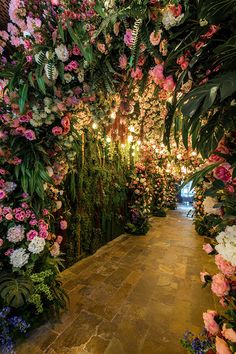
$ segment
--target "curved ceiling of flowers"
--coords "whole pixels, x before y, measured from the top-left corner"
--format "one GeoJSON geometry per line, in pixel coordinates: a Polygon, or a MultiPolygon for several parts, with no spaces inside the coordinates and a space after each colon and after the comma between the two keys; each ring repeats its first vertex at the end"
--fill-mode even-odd
{"type": "Polygon", "coordinates": [[[8,21],[9,21],[8,10],[9,4],[9,0],[1,0],[0,3],[0,9],[1,7],[0,16],[0,27],[1,29],[5,28],[8,21]]]}

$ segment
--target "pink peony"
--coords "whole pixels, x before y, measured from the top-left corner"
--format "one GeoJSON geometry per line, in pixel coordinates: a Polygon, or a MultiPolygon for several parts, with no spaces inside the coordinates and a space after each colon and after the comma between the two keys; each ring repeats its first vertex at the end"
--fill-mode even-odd
{"type": "Polygon", "coordinates": [[[228,164],[224,164],[224,165],[219,166],[214,169],[213,172],[215,178],[220,180],[224,182],[224,183],[228,183],[231,179],[231,174],[228,167],[228,164]]]}
{"type": "Polygon", "coordinates": [[[158,32],[154,32],[154,30],[150,35],[150,41],[153,46],[157,46],[160,43],[162,31],[160,29],[158,32]]]}
{"type": "Polygon", "coordinates": [[[211,288],[212,291],[216,296],[221,297],[228,295],[229,291],[230,291],[230,287],[229,283],[225,277],[222,273],[218,273],[212,277],[212,281],[211,288]]]}
{"type": "Polygon", "coordinates": [[[232,329],[234,328],[227,328],[225,322],[223,325],[222,334],[226,339],[234,343],[236,343],[236,332],[232,329]]]}
{"type": "Polygon", "coordinates": [[[133,68],[131,71],[131,77],[135,79],[133,80],[141,80],[143,76],[142,70],[138,67],[134,70],[133,68]]]}
{"type": "Polygon", "coordinates": [[[32,241],[37,235],[38,237],[38,232],[37,231],[32,229],[33,230],[31,230],[26,234],[27,238],[28,241],[32,241]]]}
{"type": "Polygon", "coordinates": [[[220,271],[225,275],[230,277],[231,276],[235,275],[236,271],[236,267],[231,264],[231,263],[227,261],[219,254],[218,253],[215,257],[215,262],[220,271]]]}
{"type": "Polygon", "coordinates": [[[210,334],[215,335],[219,332],[220,328],[218,324],[217,323],[214,318],[217,316],[217,312],[212,310],[207,310],[207,312],[203,313],[203,317],[204,323],[206,329],[210,334]]]}
{"type": "Polygon", "coordinates": [[[34,131],[30,130],[32,129],[27,129],[26,131],[25,129],[24,136],[27,140],[32,141],[36,139],[36,135],[35,135],[34,131]]]}
{"type": "Polygon", "coordinates": [[[132,29],[131,31],[131,29],[127,29],[125,34],[124,37],[124,43],[129,47],[131,47],[133,43],[132,29]]]}
{"type": "Polygon", "coordinates": [[[52,129],[52,131],[53,135],[58,136],[58,135],[62,135],[63,134],[63,130],[62,127],[56,126],[55,125],[52,129]]]}
{"type": "Polygon", "coordinates": [[[165,91],[172,92],[175,90],[176,84],[174,82],[173,77],[174,76],[170,75],[169,76],[165,78],[163,85],[163,88],[165,91]]]}
{"type": "Polygon", "coordinates": [[[209,244],[204,244],[202,248],[207,254],[209,254],[214,251],[214,250],[210,244],[208,243],[209,244]]]}
{"type": "Polygon", "coordinates": [[[67,228],[67,221],[65,220],[61,220],[60,222],[60,226],[61,230],[66,230],[67,228]]]}
{"type": "Polygon", "coordinates": [[[127,58],[128,57],[124,54],[122,54],[119,59],[119,66],[122,70],[125,69],[126,69],[128,61],[127,58]]]}
{"type": "Polygon", "coordinates": [[[224,340],[217,336],[216,337],[216,342],[215,340],[216,348],[216,353],[219,354],[232,354],[232,353],[227,344],[224,340]]]}
{"type": "Polygon", "coordinates": [[[200,278],[202,283],[206,283],[205,276],[209,276],[211,275],[207,272],[200,272],[200,278]]]}

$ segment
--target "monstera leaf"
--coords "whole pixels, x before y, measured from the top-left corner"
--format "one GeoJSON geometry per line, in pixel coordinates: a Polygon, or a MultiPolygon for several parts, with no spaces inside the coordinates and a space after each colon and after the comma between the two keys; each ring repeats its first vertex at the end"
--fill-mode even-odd
{"type": "Polygon", "coordinates": [[[26,303],[30,296],[32,292],[32,283],[30,279],[23,276],[14,276],[16,275],[9,273],[4,272],[0,273],[0,296],[5,304],[9,306],[17,308],[22,306],[26,303]]]}

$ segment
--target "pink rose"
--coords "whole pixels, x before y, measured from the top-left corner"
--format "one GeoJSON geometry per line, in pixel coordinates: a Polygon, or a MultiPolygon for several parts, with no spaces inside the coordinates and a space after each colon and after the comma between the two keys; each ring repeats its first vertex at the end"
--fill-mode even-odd
{"type": "Polygon", "coordinates": [[[0,238],[0,246],[1,248],[4,242],[2,238],[0,238]]]}
{"type": "Polygon", "coordinates": [[[48,231],[44,229],[41,229],[39,232],[39,237],[46,239],[48,236],[48,231]]]}
{"type": "Polygon", "coordinates": [[[173,16],[177,17],[181,15],[182,11],[182,7],[180,3],[178,6],[172,5],[169,6],[169,8],[171,12],[173,15],[173,16]]]}
{"type": "Polygon", "coordinates": [[[63,128],[68,129],[70,128],[70,118],[69,120],[68,116],[64,116],[61,120],[61,125],[62,123],[63,128]]]}
{"type": "Polygon", "coordinates": [[[38,225],[36,224],[38,223],[36,219],[33,219],[29,221],[29,224],[32,226],[38,225]]]}
{"type": "Polygon", "coordinates": [[[154,82],[158,85],[162,86],[163,82],[164,82],[165,78],[163,73],[164,69],[163,65],[159,65],[159,64],[157,65],[149,71],[149,74],[152,78],[154,82]]]}
{"type": "Polygon", "coordinates": [[[214,176],[215,178],[220,180],[224,182],[224,183],[228,183],[231,179],[231,174],[228,168],[227,169],[228,165],[224,164],[224,167],[223,165],[216,167],[213,171],[214,176]]]}
{"type": "Polygon", "coordinates": [[[97,47],[98,49],[101,53],[105,53],[106,49],[106,48],[105,44],[99,43],[97,43],[97,47]]]}
{"type": "Polygon", "coordinates": [[[55,125],[52,129],[52,131],[53,135],[58,136],[58,135],[62,135],[63,134],[63,130],[62,127],[56,126],[55,125]]]}
{"type": "Polygon", "coordinates": [[[200,278],[202,283],[206,283],[205,276],[209,276],[211,275],[207,272],[200,272],[200,278]]]}
{"type": "Polygon", "coordinates": [[[218,253],[215,257],[215,262],[219,270],[225,275],[230,277],[231,276],[235,275],[236,271],[236,267],[231,264],[231,263],[227,261],[219,254],[218,253]]]}
{"type": "Polygon", "coordinates": [[[127,58],[128,57],[124,54],[122,54],[119,59],[119,66],[122,70],[125,69],[126,69],[128,61],[127,58]]]}
{"type": "Polygon", "coordinates": [[[54,6],[59,6],[60,4],[60,0],[51,0],[51,4],[54,6]]]}
{"type": "Polygon", "coordinates": [[[49,214],[49,210],[47,209],[43,209],[43,215],[45,216],[49,214]]]}
{"type": "Polygon", "coordinates": [[[209,244],[204,244],[202,248],[207,254],[209,254],[214,251],[214,250],[210,244],[208,243],[209,244]]]}
{"type": "Polygon", "coordinates": [[[24,136],[27,140],[32,141],[36,139],[36,135],[35,134],[31,129],[27,129],[26,131],[25,129],[24,136]]]}
{"type": "Polygon", "coordinates": [[[37,231],[32,229],[33,230],[31,230],[26,234],[27,238],[28,241],[32,241],[37,235],[38,237],[38,232],[37,231]]]}
{"type": "Polygon", "coordinates": [[[215,342],[216,346],[216,350],[217,354],[232,354],[232,353],[227,344],[224,340],[217,336],[216,335],[216,340],[215,342]]]}
{"type": "Polygon", "coordinates": [[[10,256],[14,251],[14,249],[10,249],[12,248],[8,249],[4,254],[6,256],[10,256]]]}
{"type": "Polygon", "coordinates": [[[124,43],[129,47],[131,47],[133,43],[132,29],[131,31],[131,29],[127,29],[125,34],[124,37],[124,43]]]}
{"type": "Polygon", "coordinates": [[[153,46],[157,46],[160,43],[162,31],[160,29],[158,32],[154,32],[154,30],[150,35],[150,41],[153,46]]]}
{"type": "Polygon", "coordinates": [[[13,215],[10,213],[9,213],[5,215],[5,218],[9,221],[13,219],[13,215]]]}
{"type": "Polygon", "coordinates": [[[60,253],[60,247],[58,243],[56,242],[54,242],[54,243],[50,250],[51,255],[54,257],[58,256],[60,253]]]}
{"type": "Polygon", "coordinates": [[[67,228],[67,221],[65,220],[61,220],[60,222],[60,226],[61,230],[66,230],[67,228]]]}
{"type": "Polygon", "coordinates": [[[131,77],[135,79],[133,80],[141,80],[143,76],[142,70],[138,67],[134,70],[133,68],[131,71],[131,77]]]}
{"type": "Polygon", "coordinates": [[[176,84],[174,82],[173,77],[174,76],[170,75],[169,76],[165,78],[163,85],[163,88],[165,91],[172,92],[175,90],[176,84]]]}
{"type": "Polygon", "coordinates": [[[6,196],[6,192],[4,190],[0,189],[0,200],[3,200],[6,196]]]}
{"type": "Polygon", "coordinates": [[[228,328],[226,327],[226,323],[223,324],[222,334],[226,339],[234,343],[236,343],[236,332],[232,329],[234,328],[228,328]]]}
{"type": "Polygon", "coordinates": [[[212,281],[211,288],[212,292],[218,296],[218,297],[222,297],[228,295],[229,291],[230,291],[230,287],[229,283],[225,277],[222,273],[218,273],[212,277],[212,281]]]}
{"type": "Polygon", "coordinates": [[[216,321],[214,319],[217,315],[217,311],[207,310],[207,312],[203,313],[203,317],[204,323],[206,329],[210,334],[215,335],[219,332],[220,328],[216,321]]]}
{"type": "MultiPolygon", "coordinates": [[[[216,154],[212,154],[211,156],[210,154],[209,161],[212,162],[224,162],[225,160],[224,158],[216,154]]],[[[225,145],[224,147],[223,143],[220,143],[216,150],[215,151],[215,152],[219,152],[223,154],[229,154],[229,150],[225,145]]]]}
{"type": "Polygon", "coordinates": [[[235,191],[234,187],[231,185],[227,185],[229,186],[226,186],[225,190],[230,193],[234,193],[235,191]]]}

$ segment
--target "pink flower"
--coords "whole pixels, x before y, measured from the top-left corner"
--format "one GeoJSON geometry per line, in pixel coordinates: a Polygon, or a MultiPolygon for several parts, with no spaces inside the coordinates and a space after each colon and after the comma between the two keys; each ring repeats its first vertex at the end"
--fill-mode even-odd
{"type": "Polygon", "coordinates": [[[209,276],[211,275],[207,272],[200,272],[200,278],[202,283],[206,283],[205,276],[209,276]]]}
{"type": "Polygon", "coordinates": [[[215,335],[219,332],[220,328],[218,324],[217,323],[214,318],[217,316],[217,311],[207,310],[207,312],[203,313],[203,317],[204,323],[206,329],[210,334],[215,335]]]}
{"type": "Polygon", "coordinates": [[[200,41],[196,43],[195,46],[196,51],[200,50],[205,44],[204,42],[200,41]]]}
{"type": "Polygon", "coordinates": [[[9,213],[5,215],[5,218],[9,221],[13,219],[13,215],[10,213],[9,213]]]}
{"type": "Polygon", "coordinates": [[[1,248],[4,242],[2,238],[0,238],[0,246],[1,248]]]}
{"type": "Polygon", "coordinates": [[[227,280],[223,274],[222,273],[218,273],[212,277],[212,280],[211,289],[215,295],[216,294],[219,297],[227,296],[230,290],[230,286],[227,280]]]}
{"type": "Polygon", "coordinates": [[[126,69],[128,61],[127,58],[128,57],[124,54],[122,54],[119,59],[119,66],[122,70],[125,69],[126,69]]]}
{"type": "Polygon", "coordinates": [[[163,84],[163,88],[165,91],[172,92],[175,90],[176,84],[174,83],[173,76],[171,75],[167,77],[166,77],[163,84]]]}
{"type": "Polygon", "coordinates": [[[72,51],[73,55],[77,56],[82,54],[81,53],[81,52],[77,45],[73,45],[73,47],[72,51]]]}
{"type": "Polygon", "coordinates": [[[149,71],[149,74],[152,78],[154,82],[158,85],[162,86],[163,82],[164,82],[165,78],[163,73],[164,69],[163,65],[157,65],[149,71]]]}
{"type": "Polygon", "coordinates": [[[236,267],[231,264],[231,263],[227,261],[219,254],[218,253],[215,257],[215,262],[220,271],[225,275],[230,277],[231,276],[235,275],[236,271],[236,267]]]}
{"type": "Polygon", "coordinates": [[[223,165],[216,167],[213,171],[214,177],[224,182],[224,183],[228,183],[231,179],[231,174],[228,168],[226,168],[225,163],[223,167],[223,165]]]}
{"type": "Polygon", "coordinates": [[[6,192],[4,190],[0,189],[0,200],[3,200],[6,196],[6,192]]]}
{"type": "Polygon", "coordinates": [[[32,241],[37,235],[38,237],[38,232],[37,231],[32,229],[33,230],[31,230],[26,234],[27,238],[28,241],[32,241]]]}
{"type": "Polygon", "coordinates": [[[133,68],[131,71],[131,77],[135,79],[136,80],[141,80],[143,76],[142,70],[138,67],[134,70],[133,68]]]}
{"type": "Polygon", "coordinates": [[[48,231],[44,229],[41,229],[39,232],[39,236],[42,238],[46,239],[48,236],[48,231]]]}
{"type": "Polygon", "coordinates": [[[228,328],[226,327],[226,323],[224,323],[223,326],[222,335],[228,340],[234,343],[236,343],[236,332],[232,329],[234,328],[228,328]]]}
{"type": "Polygon", "coordinates": [[[47,209],[43,209],[43,215],[45,216],[49,214],[49,210],[47,209]]]}
{"type": "Polygon", "coordinates": [[[61,120],[61,125],[62,123],[63,128],[68,129],[70,128],[70,118],[69,120],[68,116],[64,116],[61,120]]]}
{"type": "Polygon", "coordinates": [[[62,135],[63,134],[63,130],[62,127],[56,126],[52,128],[52,131],[53,135],[58,136],[58,135],[62,135]]]}
{"type": "Polygon", "coordinates": [[[15,250],[11,248],[7,250],[4,254],[6,256],[10,256],[14,251],[15,250]]]}
{"type": "Polygon", "coordinates": [[[224,340],[217,336],[216,335],[216,340],[215,342],[216,346],[216,350],[217,354],[232,354],[232,353],[227,344],[224,340]]]}
{"type": "Polygon", "coordinates": [[[127,29],[125,34],[124,37],[124,43],[129,47],[131,47],[133,43],[133,38],[132,31],[131,29],[127,29]]]}
{"type": "Polygon", "coordinates": [[[35,131],[30,130],[32,129],[27,129],[26,131],[25,129],[24,136],[25,138],[30,141],[36,140],[36,136],[34,132],[35,131]]]}
{"type": "Polygon", "coordinates": [[[154,32],[154,30],[150,35],[150,41],[153,46],[157,46],[160,43],[162,31],[160,29],[158,32],[154,32]]]}
{"type": "Polygon", "coordinates": [[[234,193],[235,191],[234,187],[232,185],[228,185],[225,189],[226,191],[230,193],[234,193]]]}
{"type": "Polygon", "coordinates": [[[60,4],[60,0],[51,0],[51,4],[54,6],[59,6],[60,4]]]}
{"type": "Polygon", "coordinates": [[[204,244],[202,248],[207,254],[209,254],[214,251],[214,250],[210,244],[208,243],[209,244],[204,244]]]}
{"type": "Polygon", "coordinates": [[[38,225],[36,224],[38,223],[36,219],[33,219],[29,221],[29,224],[32,226],[38,225]]]}
{"type": "Polygon", "coordinates": [[[99,43],[98,41],[97,46],[98,50],[102,53],[105,53],[106,49],[106,48],[105,44],[99,43]]]}
{"type": "Polygon", "coordinates": [[[67,228],[67,221],[65,220],[61,220],[60,222],[60,226],[61,230],[66,230],[67,228]]]}
{"type": "Polygon", "coordinates": [[[182,11],[182,7],[180,3],[178,6],[172,5],[169,6],[169,8],[171,12],[173,15],[173,16],[177,17],[181,15],[182,11]]]}
{"type": "Polygon", "coordinates": [[[206,34],[201,35],[201,38],[208,39],[209,39],[219,30],[219,26],[213,25],[211,25],[208,31],[209,32],[204,33],[206,34]]]}

